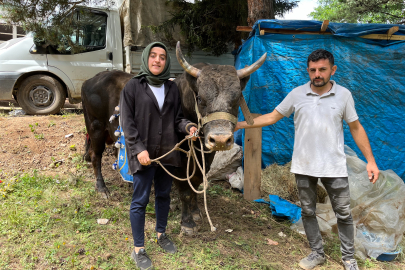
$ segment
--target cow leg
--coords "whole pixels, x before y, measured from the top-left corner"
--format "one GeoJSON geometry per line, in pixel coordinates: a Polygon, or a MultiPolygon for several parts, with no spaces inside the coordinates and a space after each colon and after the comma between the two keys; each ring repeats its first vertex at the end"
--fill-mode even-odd
{"type": "MultiPolygon", "coordinates": [[[[91,162],[91,158],[90,154],[91,150],[91,140],[90,135],[87,131],[86,136],[85,142],[84,149],[85,147],[85,152],[83,156],[83,159],[88,162],[91,162]]],[[[83,105],[83,111],[86,127],[87,129],[91,123],[90,118],[89,120],[88,114],[86,108],[87,107],[83,105]]]]}
{"type": "Polygon", "coordinates": [[[179,191],[180,199],[182,204],[181,209],[182,214],[181,221],[181,229],[186,235],[190,236],[197,232],[197,226],[193,219],[190,209],[192,198],[193,195],[197,195],[191,190],[187,181],[177,181],[176,180],[179,191]]]}
{"type": "Polygon", "coordinates": [[[91,162],[90,152],[91,150],[90,146],[91,144],[91,140],[89,135],[87,132],[86,136],[84,148],[85,148],[85,154],[83,155],[83,159],[88,162],[91,162]]]}
{"type": "MultiPolygon", "coordinates": [[[[197,222],[202,220],[202,215],[197,203],[197,195],[196,193],[192,191],[191,194],[190,206],[191,214],[193,218],[194,221],[198,221],[197,222]]],[[[194,187],[196,190],[199,188],[194,186],[194,187]]]]}
{"type": "MultiPolygon", "coordinates": [[[[191,213],[194,220],[195,221],[201,221],[202,219],[202,215],[201,211],[198,206],[197,199],[197,194],[193,192],[192,191],[192,195],[190,207],[191,213]]],[[[206,171],[208,172],[210,168],[210,164],[211,164],[215,155],[215,153],[213,154],[207,154],[205,155],[206,167],[206,171]]],[[[198,188],[201,182],[192,182],[194,189],[198,190],[198,188]]],[[[202,178],[202,174],[200,177],[202,178]]],[[[201,159],[200,162],[202,162],[201,159]]]]}
{"type": "Polygon", "coordinates": [[[102,155],[105,149],[105,143],[107,135],[104,124],[97,120],[91,121],[91,129],[89,130],[89,134],[91,138],[91,160],[96,178],[96,185],[95,187],[97,192],[101,194],[103,198],[108,199],[110,195],[109,191],[105,184],[103,177],[102,178],[101,165],[102,155]]]}

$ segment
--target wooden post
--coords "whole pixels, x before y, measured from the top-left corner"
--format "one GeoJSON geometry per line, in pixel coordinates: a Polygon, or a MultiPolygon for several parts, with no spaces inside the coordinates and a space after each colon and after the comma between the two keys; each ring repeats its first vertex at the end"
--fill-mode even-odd
{"type": "Polygon", "coordinates": [[[258,24],[258,27],[260,35],[264,35],[265,34],[264,30],[261,30],[260,28],[260,24],[258,24]]]}
{"type": "MultiPolygon", "coordinates": [[[[261,176],[261,165],[262,143],[262,128],[249,128],[245,130],[245,145],[244,160],[244,199],[251,201],[260,198],[261,176]]],[[[259,116],[262,114],[252,114],[254,118],[259,116]]]]}
{"type": "Polygon", "coordinates": [[[324,20],[321,27],[321,32],[325,32],[327,29],[329,24],[329,20],[324,20]]]}

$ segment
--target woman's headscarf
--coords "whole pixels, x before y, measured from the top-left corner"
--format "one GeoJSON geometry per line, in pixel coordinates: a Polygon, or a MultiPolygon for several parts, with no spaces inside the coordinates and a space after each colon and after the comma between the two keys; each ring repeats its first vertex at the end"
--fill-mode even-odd
{"type": "Polygon", "coordinates": [[[170,66],[171,68],[170,60],[170,56],[169,56],[167,48],[163,43],[159,42],[154,42],[150,44],[143,50],[141,59],[142,63],[140,67],[140,72],[133,78],[141,78],[139,77],[145,76],[149,84],[156,87],[159,87],[164,84],[166,80],[170,79],[170,66]],[[163,70],[160,74],[156,75],[152,74],[149,69],[148,65],[148,61],[150,52],[153,47],[161,47],[165,49],[166,53],[166,61],[165,66],[163,70]]]}

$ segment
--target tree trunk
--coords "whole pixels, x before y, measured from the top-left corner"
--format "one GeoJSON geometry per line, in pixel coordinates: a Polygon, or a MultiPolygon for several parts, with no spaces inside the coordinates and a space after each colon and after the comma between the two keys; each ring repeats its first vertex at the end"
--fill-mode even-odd
{"type": "Polygon", "coordinates": [[[247,0],[248,4],[248,16],[247,23],[248,21],[248,26],[252,27],[257,20],[262,19],[273,19],[275,18],[274,11],[274,6],[273,0],[247,0]]]}

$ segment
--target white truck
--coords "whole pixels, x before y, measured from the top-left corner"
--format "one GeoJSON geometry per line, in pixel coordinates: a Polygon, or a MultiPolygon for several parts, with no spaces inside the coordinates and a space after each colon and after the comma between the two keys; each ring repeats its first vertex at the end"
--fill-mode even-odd
{"type": "MultiPolygon", "coordinates": [[[[22,38],[13,39],[0,44],[0,100],[10,100],[14,98],[26,113],[40,115],[58,113],[64,104],[67,97],[72,104],[81,102],[81,89],[83,82],[102,71],[111,70],[120,70],[137,74],[141,63],[142,49],[150,42],[155,40],[150,31],[135,24],[144,23],[140,16],[146,17],[147,13],[127,0],[119,7],[101,8],[80,7],[80,11],[76,9],[75,20],[87,22],[81,25],[72,36],[72,40],[84,47],[84,51],[73,54],[68,46],[65,53],[61,53],[52,46],[44,47],[35,45],[33,41],[33,35],[29,34],[22,38]],[[134,10],[139,14],[133,14],[134,10]]],[[[234,57],[230,54],[217,57],[198,51],[186,60],[191,63],[204,62],[215,64],[234,65],[234,57]]],[[[150,6],[150,15],[154,16],[159,9],[164,10],[164,0],[136,0],[138,4],[143,1],[150,6]]],[[[171,71],[173,77],[183,72],[175,57],[175,48],[170,48],[170,53],[172,66],[171,71]]]]}

